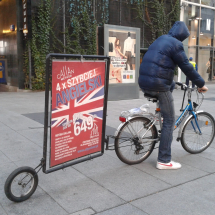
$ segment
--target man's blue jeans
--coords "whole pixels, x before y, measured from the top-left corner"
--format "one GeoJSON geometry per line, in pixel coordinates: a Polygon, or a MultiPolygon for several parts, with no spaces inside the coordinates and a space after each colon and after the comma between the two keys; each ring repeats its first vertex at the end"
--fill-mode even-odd
{"type": "Polygon", "coordinates": [[[151,94],[149,95],[155,96],[158,98],[161,111],[161,114],[163,118],[163,123],[160,140],[159,150],[158,157],[158,161],[163,163],[167,163],[171,161],[171,145],[173,137],[173,133],[175,121],[174,98],[173,100],[172,91],[175,87],[171,87],[170,91],[164,92],[148,91],[144,90],[144,93],[151,94]]]}

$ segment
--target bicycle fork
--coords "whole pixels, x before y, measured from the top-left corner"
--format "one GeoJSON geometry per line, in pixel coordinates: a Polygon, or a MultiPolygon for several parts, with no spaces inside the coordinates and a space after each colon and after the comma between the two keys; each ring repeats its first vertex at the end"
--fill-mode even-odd
{"type": "MultiPolygon", "coordinates": [[[[203,134],[202,133],[199,127],[197,120],[197,116],[192,110],[193,117],[194,115],[195,123],[199,131],[199,134],[203,134]]],[[[191,119],[191,123],[193,128],[196,133],[197,133],[195,126],[192,120],[191,119]]]]}
{"type": "MultiPolygon", "coordinates": [[[[182,132],[183,129],[186,124],[193,116],[193,114],[188,117],[186,119],[183,123],[181,123],[178,133],[178,136],[176,140],[179,141],[181,140],[182,132]]],[[[201,135],[201,133],[202,133],[199,127],[196,117],[194,115],[195,120],[195,124],[196,124],[198,129],[201,135]]],[[[198,111],[196,111],[195,114],[196,116],[200,113],[204,111],[202,110],[198,111]]],[[[195,126],[193,122],[191,122],[193,128],[196,133],[196,129],[195,126]]]]}

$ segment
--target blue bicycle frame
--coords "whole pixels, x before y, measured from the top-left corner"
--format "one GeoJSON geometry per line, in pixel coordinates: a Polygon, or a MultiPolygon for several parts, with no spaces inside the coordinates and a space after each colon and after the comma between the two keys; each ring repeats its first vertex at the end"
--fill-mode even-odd
{"type": "MultiPolygon", "coordinates": [[[[202,134],[202,133],[199,127],[197,120],[197,116],[195,112],[193,111],[193,107],[191,101],[188,101],[188,103],[186,107],[185,108],[182,113],[177,120],[175,124],[175,129],[180,125],[183,120],[187,115],[189,112],[189,115],[193,115],[195,120],[196,125],[200,134],[202,134]]],[[[197,132],[197,131],[194,125],[193,121],[191,121],[192,126],[195,132],[197,132]]]]}

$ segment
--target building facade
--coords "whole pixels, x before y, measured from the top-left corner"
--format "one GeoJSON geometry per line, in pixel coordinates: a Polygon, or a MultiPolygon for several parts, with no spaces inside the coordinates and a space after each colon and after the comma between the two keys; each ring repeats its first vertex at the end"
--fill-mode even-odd
{"type": "MultiPolygon", "coordinates": [[[[180,15],[180,20],[185,22],[190,32],[190,37],[184,41],[184,48],[188,57],[192,57],[197,64],[199,74],[203,77],[206,82],[213,82],[215,74],[215,58],[214,54],[215,42],[214,43],[215,33],[214,29],[215,21],[215,0],[193,0],[187,1],[181,0],[180,4],[181,8],[180,15]]],[[[34,0],[0,0],[0,59],[6,59],[7,67],[7,84],[22,89],[25,87],[24,60],[23,54],[26,49],[26,36],[24,35],[23,2],[28,2],[28,14],[37,16],[38,8],[40,1],[34,0]]],[[[143,20],[137,17],[138,11],[133,8],[137,7],[137,2],[141,1],[129,0],[88,0],[90,11],[100,26],[105,23],[107,24],[134,27],[140,29],[140,48],[147,49],[152,41],[152,32],[148,25],[144,24],[143,20]]],[[[52,18],[56,19],[54,28],[53,29],[58,40],[63,42],[64,39],[62,34],[65,30],[65,26],[71,26],[71,18],[74,11],[77,11],[79,1],[71,0],[72,1],[60,0],[56,0],[51,2],[53,3],[51,10],[52,18]],[[69,4],[69,2],[73,2],[73,7],[69,4]],[[62,11],[64,7],[66,11],[62,11]]],[[[155,13],[155,8],[149,8],[145,10],[146,5],[143,6],[143,16],[148,23],[152,21],[154,17],[150,17],[150,12],[155,13]]],[[[171,12],[170,2],[177,2],[175,1],[166,0],[164,1],[159,1],[165,3],[166,13],[171,12]]],[[[186,77],[179,69],[178,75],[178,79],[184,82],[186,77]]],[[[58,52],[64,49],[58,45],[56,50],[50,49],[51,52],[58,52]]],[[[160,32],[156,32],[156,37],[160,36],[160,32]]],[[[143,1],[143,2],[150,2],[152,6],[153,1],[143,1]]],[[[86,42],[83,37],[82,43],[86,42]]],[[[69,33],[73,33],[71,29],[69,33]]]]}
{"type": "Polygon", "coordinates": [[[21,73],[18,72],[21,64],[20,65],[18,64],[19,60],[19,56],[22,56],[22,52],[19,52],[23,49],[18,48],[20,43],[22,44],[21,40],[23,40],[22,34],[19,30],[20,26],[20,24],[18,20],[20,16],[19,10],[16,10],[19,8],[17,4],[19,3],[18,1],[14,0],[9,0],[7,1],[0,1],[0,59],[6,59],[7,61],[7,72],[6,70],[7,76],[7,83],[11,84],[13,86],[17,86],[17,88],[22,81],[23,83],[23,78],[21,73]]]}
{"type": "MultiPolygon", "coordinates": [[[[25,31],[30,29],[24,28],[26,19],[25,18],[24,12],[27,6],[27,18],[28,24],[31,24],[31,17],[38,17],[39,6],[40,6],[42,2],[46,2],[46,0],[0,0],[0,61],[6,60],[7,68],[6,66],[7,85],[14,86],[20,89],[24,89],[26,84],[25,73],[25,59],[24,55],[26,48],[26,44],[29,37],[29,31],[26,37],[24,30],[25,31]]],[[[56,42],[56,48],[51,47],[49,52],[63,52],[62,43],[63,45],[65,39],[62,32],[65,32],[65,29],[70,27],[69,33],[72,34],[71,25],[71,19],[74,13],[80,13],[79,9],[83,6],[83,2],[86,2],[89,8],[89,17],[93,16],[99,27],[105,23],[124,26],[137,27],[141,29],[141,36],[143,39],[143,31],[144,27],[141,20],[137,20],[135,12],[132,8],[133,8],[134,1],[114,0],[95,0],[79,1],[73,0],[69,1],[65,0],[56,0],[51,2],[51,19],[55,23],[53,30],[57,41],[53,41],[50,33],[50,38],[52,44],[56,42]]],[[[82,44],[86,43],[84,36],[81,42],[82,44]]],[[[141,46],[144,45],[142,39],[141,46]]],[[[32,61],[32,71],[34,66],[32,61]]],[[[33,70],[31,75],[34,75],[33,70]]]]}
{"type": "MultiPolygon", "coordinates": [[[[185,1],[181,0],[181,7],[180,20],[185,22],[190,32],[190,36],[183,42],[185,51],[188,57],[192,57],[197,64],[199,73],[203,78],[207,82],[215,82],[215,30],[214,32],[215,26],[215,0],[195,0],[185,1]]],[[[184,82],[186,78],[184,74],[179,70],[179,74],[178,79],[184,82]]]]}

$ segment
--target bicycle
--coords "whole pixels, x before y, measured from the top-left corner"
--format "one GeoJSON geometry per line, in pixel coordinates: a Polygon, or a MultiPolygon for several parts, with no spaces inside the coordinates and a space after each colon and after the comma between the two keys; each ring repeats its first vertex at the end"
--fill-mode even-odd
{"type": "MultiPolygon", "coordinates": [[[[159,106],[158,98],[145,94],[144,95],[149,101],[156,102],[157,107],[154,115],[149,112],[149,105],[144,105],[139,108],[135,108],[129,111],[123,111],[119,117],[121,122],[122,122],[115,133],[115,136],[109,136],[115,138],[114,144],[116,153],[120,160],[127,164],[137,164],[147,159],[155,148],[155,144],[159,142],[162,125],[162,121],[159,106]],[[156,125],[157,121],[160,127],[159,131],[156,125]],[[122,150],[126,148],[126,151],[122,150]]],[[[180,82],[176,82],[184,91],[184,96],[182,106],[183,107],[186,91],[188,94],[188,104],[185,108],[175,124],[176,129],[180,124],[181,126],[179,130],[177,141],[181,141],[182,146],[187,152],[195,154],[203,151],[211,145],[215,135],[215,122],[213,118],[209,113],[202,111],[197,111],[197,107],[200,107],[204,98],[204,94],[200,93],[197,93],[198,100],[192,104],[191,99],[191,92],[197,89],[188,87],[180,82]],[[194,135],[202,138],[204,144],[199,148],[200,142],[194,148],[189,146],[187,135],[187,131],[191,131],[192,129],[194,135]],[[208,140],[202,137],[205,133],[209,138],[208,140]],[[202,95],[202,99],[199,99],[198,95],[202,95]],[[201,125],[205,125],[206,131],[204,129],[201,125]]],[[[21,202],[27,200],[35,191],[38,185],[38,173],[44,165],[44,158],[42,158],[40,164],[34,169],[30,167],[21,167],[13,171],[6,180],[4,188],[6,196],[11,200],[15,202],[21,202]]],[[[109,138],[105,139],[106,149],[109,149],[109,138]]]]}
{"type": "MultiPolygon", "coordinates": [[[[149,101],[156,102],[156,107],[155,114],[149,113],[149,105],[144,105],[139,108],[135,108],[128,111],[123,111],[118,119],[122,122],[121,123],[116,131],[114,136],[112,136],[115,140],[114,145],[116,154],[121,161],[127,164],[131,165],[140,163],[147,159],[155,148],[155,144],[159,142],[162,128],[162,122],[158,98],[147,94],[143,94],[149,101]],[[160,126],[160,130],[156,127],[157,121],[160,126]]],[[[182,105],[182,113],[176,121],[175,124],[175,129],[180,126],[178,133],[177,141],[181,141],[182,147],[188,152],[192,154],[200,153],[207,149],[213,141],[215,134],[215,122],[213,116],[202,110],[198,111],[198,109],[201,105],[204,99],[204,94],[197,91],[197,88],[192,88],[180,82],[175,83],[180,86],[184,93],[182,105]],[[192,104],[191,97],[193,91],[196,91],[197,95],[197,101],[192,104]],[[183,108],[186,91],[188,95],[188,105],[183,109],[183,108]]]]}

